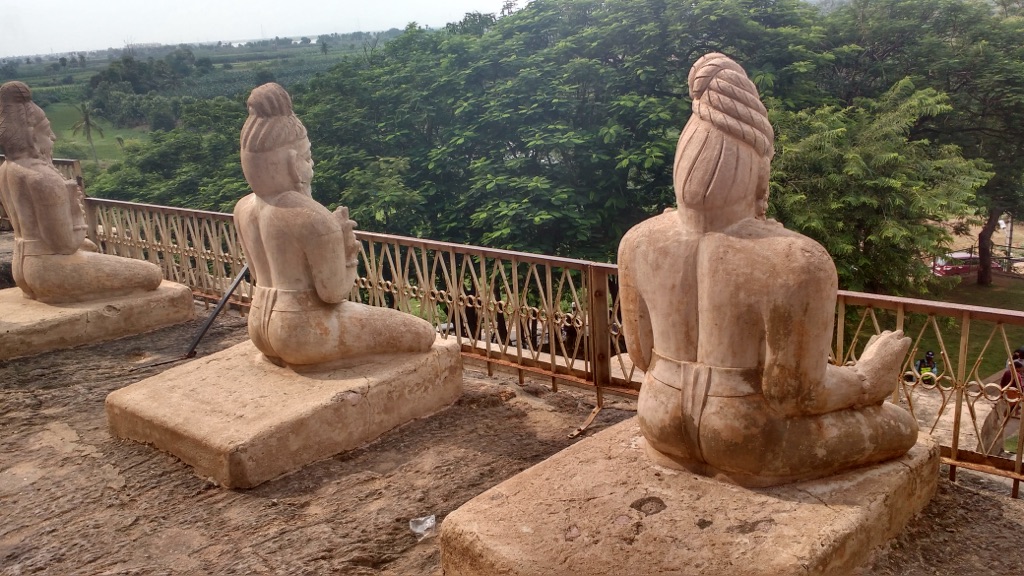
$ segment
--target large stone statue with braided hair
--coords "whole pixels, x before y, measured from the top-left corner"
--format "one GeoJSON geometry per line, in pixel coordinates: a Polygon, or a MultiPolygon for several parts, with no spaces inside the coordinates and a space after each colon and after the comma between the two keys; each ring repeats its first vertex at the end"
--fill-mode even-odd
{"type": "Polygon", "coordinates": [[[269,83],[254,89],[248,101],[249,115],[241,133],[241,157],[243,172],[253,192],[238,202],[234,215],[256,284],[248,326],[253,343],[270,361],[284,365],[309,365],[373,353],[426,352],[433,345],[436,335],[429,322],[395,310],[347,301],[355,279],[359,246],[354,234],[355,222],[349,219],[347,208],[341,208],[333,214],[312,198],[310,184],[313,172],[310,144],[303,123],[294,115],[289,95],[279,84],[269,83]]]}
{"type": "Polygon", "coordinates": [[[14,227],[15,245],[12,269],[16,284],[27,298],[46,303],[80,302],[157,290],[163,277],[159,268],[151,263],[97,253],[95,245],[86,238],[86,228],[81,202],[82,192],[75,180],[65,180],[52,163],[52,152],[55,136],[43,110],[32,101],[29,86],[17,81],[0,85],[0,147],[7,159],[0,167],[0,198],[14,227]]]}
{"type": "Polygon", "coordinates": [[[712,53],[695,62],[688,77],[694,110],[680,137],[675,158],[674,183],[678,208],[638,224],[622,238],[618,256],[624,329],[630,357],[646,373],[638,404],[639,421],[649,456],[657,463],[752,486],[768,486],[830,475],[843,470],[898,457],[914,446],[919,429],[912,415],[885,400],[893,391],[910,341],[900,332],[886,332],[869,343],[854,366],[836,366],[829,363],[838,277],[830,256],[819,243],[764,218],[774,135],[755,88],[741,67],[724,55],[712,53]]]}
{"type": "Polygon", "coordinates": [[[248,322],[251,340],[112,393],[107,399],[107,414],[113,434],[152,444],[175,455],[196,468],[198,474],[232,488],[249,488],[308,464],[360,446],[395,427],[429,415],[453,403],[461,395],[462,374],[461,345],[454,339],[441,339],[427,321],[392,309],[367,306],[347,299],[354,285],[359,244],[346,208],[332,213],[312,198],[310,187],[313,165],[306,129],[293,112],[290,96],[281,86],[270,82],[253,90],[248,100],[249,115],[241,134],[241,166],[253,193],[239,200],[233,215],[256,284],[248,322]]]}

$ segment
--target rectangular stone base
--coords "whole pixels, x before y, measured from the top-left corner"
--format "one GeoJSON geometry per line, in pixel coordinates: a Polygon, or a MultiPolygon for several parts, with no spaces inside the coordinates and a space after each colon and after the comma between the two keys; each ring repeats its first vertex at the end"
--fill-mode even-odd
{"type": "Polygon", "coordinates": [[[848,574],[870,557],[871,550],[895,536],[929,501],[937,488],[939,457],[938,446],[925,434],[908,454],[897,460],[825,479],[763,489],[746,489],[685,472],[656,467],[648,461],[635,417],[584,440],[474,498],[447,517],[441,527],[440,543],[444,576],[671,575],[733,576],[824,575],[848,574]]]}
{"type": "Polygon", "coordinates": [[[191,320],[194,315],[193,297],[188,287],[165,280],[155,291],[120,297],[79,303],[57,304],[46,304],[26,298],[19,288],[0,290],[0,360],[26,356],[124,337],[191,320]]]}
{"type": "Polygon", "coordinates": [[[359,447],[397,426],[435,412],[457,400],[462,388],[462,362],[458,342],[438,339],[431,350],[422,354],[379,355],[352,359],[320,372],[298,372],[269,363],[250,341],[176,367],[107,395],[106,412],[112,435],[151,444],[174,455],[195,468],[196,473],[231,488],[249,488],[322,459],[359,447]]]}

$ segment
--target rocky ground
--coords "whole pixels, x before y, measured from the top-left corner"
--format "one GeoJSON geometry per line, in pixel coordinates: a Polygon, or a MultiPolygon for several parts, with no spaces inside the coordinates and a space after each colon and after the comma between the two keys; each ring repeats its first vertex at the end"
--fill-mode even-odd
{"type": "MultiPolygon", "coordinates": [[[[225,490],[199,477],[174,457],[135,443],[110,438],[102,404],[108,393],[168,368],[149,364],[181,355],[202,320],[144,335],[33,357],[0,362],[0,574],[310,574],[401,575],[439,574],[439,554],[435,537],[418,540],[409,527],[409,520],[435,514],[437,521],[475,495],[573,443],[566,435],[582,422],[592,407],[593,395],[565,388],[553,393],[546,381],[528,381],[522,388],[514,375],[499,373],[489,378],[481,366],[467,365],[464,394],[452,408],[389,432],[370,446],[329,459],[247,491],[225,490]]],[[[936,497],[902,535],[867,561],[863,575],[995,574],[1016,576],[1024,572],[1024,501],[1010,499],[1006,483],[966,473],[949,483],[944,470],[936,497]]],[[[217,321],[198,351],[204,356],[245,339],[244,319],[233,314],[217,321]]],[[[613,401],[591,428],[596,431],[634,415],[632,402],[613,401]]]]}

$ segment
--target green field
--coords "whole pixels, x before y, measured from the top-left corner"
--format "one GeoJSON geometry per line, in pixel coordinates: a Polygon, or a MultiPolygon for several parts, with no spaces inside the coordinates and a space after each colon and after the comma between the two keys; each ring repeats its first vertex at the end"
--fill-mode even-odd
{"type": "MultiPolygon", "coordinates": [[[[57,141],[54,153],[55,157],[65,157],[77,158],[85,163],[93,160],[91,149],[83,133],[74,136],[72,127],[80,118],[80,114],[74,105],[63,103],[57,103],[46,107],[45,111],[57,136],[57,141]]],[[[100,137],[97,133],[93,133],[93,141],[101,167],[122,158],[122,150],[116,139],[120,137],[126,142],[130,140],[147,140],[149,136],[147,127],[127,128],[116,128],[105,120],[99,119],[98,124],[102,128],[104,136],[100,137]]]]}

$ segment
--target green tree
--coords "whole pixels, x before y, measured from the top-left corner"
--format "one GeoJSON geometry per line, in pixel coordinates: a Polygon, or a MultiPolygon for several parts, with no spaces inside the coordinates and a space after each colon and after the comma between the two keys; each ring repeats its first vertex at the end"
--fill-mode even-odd
{"type": "Polygon", "coordinates": [[[942,222],[971,214],[975,193],[993,174],[983,171],[984,161],[963,159],[957,146],[937,144],[911,135],[913,128],[926,119],[935,119],[952,111],[948,98],[930,89],[916,91],[911,81],[902,80],[877,99],[858,98],[852,107],[827,106],[795,112],[777,111],[772,116],[778,128],[769,211],[787,226],[820,241],[834,258],[843,288],[860,291],[902,294],[922,293],[939,287],[941,283],[930,271],[930,258],[946,252],[952,236],[942,222]]]}
{"type": "Polygon", "coordinates": [[[429,227],[424,217],[422,195],[408,186],[403,179],[409,168],[408,158],[380,158],[367,164],[365,168],[359,167],[350,170],[343,178],[345,187],[340,196],[341,205],[350,207],[350,216],[358,222],[360,229],[409,236],[419,236],[429,227]]]}
{"type": "Polygon", "coordinates": [[[1001,215],[1008,212],[1018,218],[1024,217],[1024,166],[1019,159],[1024,156],[1024,41],[1024,19],[1020,18],[1019,2],[990,2],[983,0],[851,0],[841,4],[827,16],[829,48],[838,56],[822,77],[824,86],[846,104],[861,96],[875,97],[897,78],[910,77],[919,87],[931,87],[949,95],[953,111],[916,127],[916,132],[933,140],[958,145],[968,157],[981,158],[989,164],[994,175],[977,193],[977,202],[985,222],[978,239],[981,261],[978,283],[991,284],[991,237],[1001,215]]]}
{"type": "Polygon", "coordinates": [[[114,163],[104,172],[90,182],[90,194],[98,197],[217,211],[231,211],[235,203],[248,191],[239,163],[238,137],[247,111],[242,101],[219,97],[211,100],[188,100],[182,101],[179,124],[170,130],[153,133],[149,142],[128,141],[124,143],[124,160],[114,163]]]}
{"type": "Polygon", "coordinates": [[[94,111],[89,104],[84,102],[75,108],[79,114],[79,119],[72,125],[73,135],[77,135],[80,132],[82,132],[90,146],[95,163],[98,164],[98,158],[93,139],[93,132],[97,133],[101,138],[104,137],[102,129],[96,121],[94,111]]]}

